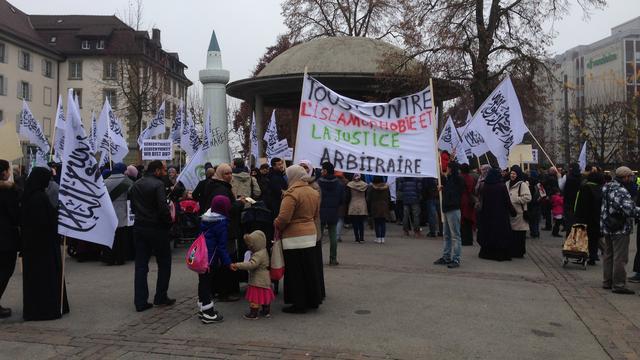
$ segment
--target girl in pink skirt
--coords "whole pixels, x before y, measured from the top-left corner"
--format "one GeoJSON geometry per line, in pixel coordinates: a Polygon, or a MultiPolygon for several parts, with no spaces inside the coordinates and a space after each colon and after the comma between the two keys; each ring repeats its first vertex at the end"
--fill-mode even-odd
{"type": "Polygon", "coordinates": [[[250,260],[246,262],[235,263],[231,265],[232,270],[245,270],[249,271],[249,275],[248,286],[245,297],[249,302],[249,312],[243,316],[246,319],[253,320],[258,319],[260,315],[266,318],[270,318],[270,305],[275,297],[271,287],[271,281],[269,269],[270,260],[266,247],[266,237],[264,233],[258,230],[244,236],[244,240],[247,246],[252,253],[250,260]]]}

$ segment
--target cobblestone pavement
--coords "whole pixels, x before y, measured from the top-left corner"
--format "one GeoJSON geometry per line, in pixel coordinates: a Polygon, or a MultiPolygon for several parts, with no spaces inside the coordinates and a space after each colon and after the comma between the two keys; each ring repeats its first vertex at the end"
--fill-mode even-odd
{"type": "MultiPolygon", "coordinates": [[[[63,359],[128,359],[139,358],[162,359],[198,358],[221,359],[372,359],[423,358],[393,352],[363,351],[324,344],[320,346],[294,345],[277,341],[255,341],[238,337],[238,341],[218,340],[197,333],[189,336],[177,336],[172,332],[176,327],[197,322],[194,306],[196,299],[194,295],[179,298],[175,306],[154,309],[121,324],[115,328],[103,331],[88,331],[71,327],[55,328],[49,323],[25,323],[15,318],[0,322],[0,348],[11,350],[9,354],[0,351],[0,358],[17,358],[21,357],[63,359]],[[38,346],[47,348],[33,356],[29,356],[27,349],[38,346]]],[[[633,309],[638,300],[637,296],[628,297],[623,304],[609,292],[600,288],[599,275],[601,271],[600,266],[584,271],[574,267],[562,268],[557,240],[545,238],[538,240],[529,240],[527,257],[540,272],[494,272],[486,267],[480,269],[462,266],[457,272],[440,267],[427,266],[418,262],[374,263],[366,260],[341,264],[339,269],[345,274],[364,272],[378,272],[431,278],[484,280],[501,282],[501,287],[522,282],[553,287],[579,320],[586,328],[603,353],[614,359],[638,359],[640,352],[640,330],[636,320],[620,309],[628,307],[633,309]]],[[[532,330],[534,336],[545,338],[555,336],[552,331],[532,330]]],[[[572,354],[557,352],[551,358],[573,358],[572,354]]],[[[439,248],[438,240],[423,240],[433,243],[433,249],[439,248]]],[[[557,326],[559,331],[562,324],[550,322],[551,327],[557,326]]],[[[496,357],[501,358],[512,358],[511,354],[496,357]]],[[[487,358],[484,354],[468,357],[487,358]]],[[[463,358],[458,354],[452,358],[463,358]]],[[[414,239],[403,241],[424,241],[414,239]]]]}

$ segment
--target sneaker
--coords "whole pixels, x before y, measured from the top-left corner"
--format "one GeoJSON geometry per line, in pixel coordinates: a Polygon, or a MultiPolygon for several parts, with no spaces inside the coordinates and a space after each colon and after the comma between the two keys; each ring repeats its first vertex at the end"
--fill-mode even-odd
{"type": "Polygon", "coordinates": [[[167,297],[167,298],[161,301],[154,301],[154,305],[157,306],[170,306],[175,304],[176,300],[167,297]]]}
{"type": "Polygon", "coordinates": [[[380,238],[380,244],[384,244],[385,242],[385,238],[383,237],[384,238],[380,238]]]}
{"type": "Polygon", "coordinates": [[[635,273],[637,274],[633,276],[628,278],[627,280],[631,283],[640,283],[640,273],[635,273]]]}
{"type": "Polygon", "coordinates": [[[270,305],[262,305],[260,312],[259,311],[260,316],[261,316],[267,319],[271,318],[271,316],[270,305]]]}
{"type": "Polygon", "coordinates": [[[453,261],[451,262],[446,266],[451,269],[460,267],[460,263],[457,261],[453,261]]]}
{"type": "Polygon", "coordinates": [[[614,288],[612,291],[612,293],[619,294],[623,294],[632,295],[636,292],[627,288],[614,288]]]}
{"type": "Polygon", "coordinates": [[[205,324],[216,323],[222,322],[223,320],[223,316],[216,311],[212,308],[203,311],[202,314],[201,322],[205,324]]]}
{"type": "Polygon", "coordinates": [[[451,263],[451,260],[447,260],[443,258],[440,258],[433,263],[433,264],[438,265],[447,265],[451,263]]]}

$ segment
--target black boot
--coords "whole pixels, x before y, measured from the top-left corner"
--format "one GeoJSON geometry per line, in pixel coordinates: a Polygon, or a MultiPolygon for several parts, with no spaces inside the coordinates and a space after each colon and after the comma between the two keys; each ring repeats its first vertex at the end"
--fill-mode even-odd
{"type": "Polygon", "coordinates": [[[243,315],[244,318],[248,320],[256,320],[259,318],[258,315],[259,308],[257,307],[250,307],[249,310],[249,312],[243,315]]]}
{"type": "Polygon", "coordinates": [[[262,305],[260,313],[260,315],[264,317],[265,318],[271,318],[271,316],[270,305],[262,305]]]}

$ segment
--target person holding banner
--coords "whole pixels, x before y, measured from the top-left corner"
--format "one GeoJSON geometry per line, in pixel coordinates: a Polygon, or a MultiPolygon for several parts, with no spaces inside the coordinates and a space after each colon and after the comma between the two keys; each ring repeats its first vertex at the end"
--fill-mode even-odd
{"type": "Polygon", "coordinates": [[[135,282],[134,303],[137,311],[141,312],[153,307],[148,301],[149,293],[147,279],[150,257],[154,253],[158,266],[158,273],[154,305],[160,306],[165,305],[173,305],[175,300],[168,297],[167,293],[171,274],[171,252],[169,236],[169,229],[172,222],[165,189],[165,185],[162,178],[166,176],[166,167],[160,160],[154,160],[149,163],[144,177],[136,182],[129,191],[129,197],[131,201],[132,211],[135,215],[134,232],[135,252],[135,282]]]}
{"type": "MultiPolygon", "coordinates": [[[[10,173],[11,169],[9,161],[4,160],[0,160],[0,228],[3,232],[2,240],[0,240],[0,300],[14,271],[20,244],[20,237],[19,230],[20,222],[19,199],[19,192],[14,182],[10,181],[10,173]]],[[[5,318],[11,316],[11,309],[0,307],[0,318],[5,318]]]]}
{"type": "Polygon", "coordinates": [[[25,321],[58,319],[65,313],[70,312],[66,294],[66,288],[63,282],[62,273],[62,261],[60,243],[60,238],[58,234],[58,215],[56,210],[51,204],[45,192],[52,175],[48,169],[40,167],[34,167],[27,179],[22,199],[22,229],[23,247],[22,251],[23,263],[23,317],[25,321]]]}
{"type": "Polygon", "coordinates": [[[447,265],[448,268],[457,268],[460,266],[462,246],[461,245],[461,210],[462,194],[464,191],[464,182],[458,171],[458,164],[454,161],[448,162],[441,188],[442,194],[443,225],[444,241],[444,247],[442,257],[433,263],[437,265],[447,265]]]}
{"type": "Polygon", "coordinates": [[[307,173],[300,165],[293,165],[286,170],[289,188],[284,194],[279,213],[274,221],[274,228],[282,234],[283,253],[285,262],[284,289],[284,303],[290,305],[282,309],[285,313],[304,313],[309,309],[317,309],[322,302],[322,294],[317,255],[315,248],[317,239],[317,234],[315,222],[319,216],[320,204],[320,194],[309,185],[307,173]]]}

